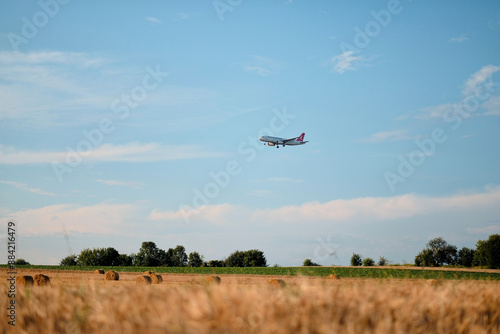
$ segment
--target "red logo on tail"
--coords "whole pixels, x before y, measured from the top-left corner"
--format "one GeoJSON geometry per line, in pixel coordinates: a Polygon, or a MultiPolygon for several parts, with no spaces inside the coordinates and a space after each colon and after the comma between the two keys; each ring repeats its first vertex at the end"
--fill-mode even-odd
{"type": "Polygon", "coordinates": [[[302,133],[297,139],[297,141],[303,141],[305,134],[306,133],[302,133]]]}

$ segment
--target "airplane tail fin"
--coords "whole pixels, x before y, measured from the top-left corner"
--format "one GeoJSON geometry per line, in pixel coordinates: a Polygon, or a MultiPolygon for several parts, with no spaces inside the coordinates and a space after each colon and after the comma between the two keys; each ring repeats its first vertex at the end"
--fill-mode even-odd
{"type": "Polygon", "coordinates": [[[303,133],[295,140],[300,141],[302,142],[304,139],[305,133],[303,133]]]}

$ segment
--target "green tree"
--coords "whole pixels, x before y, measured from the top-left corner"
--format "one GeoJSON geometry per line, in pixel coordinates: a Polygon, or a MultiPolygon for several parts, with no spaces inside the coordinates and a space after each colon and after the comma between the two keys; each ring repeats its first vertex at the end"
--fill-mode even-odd
{"type": "Polygon", "coordinates": [[[225,265],[225,261],[219,260],[210,260],[208,263],[208,267],[224,267],[225,265]]]}
{"type": "Polygon", "coordinates": [[[229,255],[224,262],[226,267],[244,267],[245,261],[245,253],[238,250],[229,255]]]}
{"type": "Polygon", "coordinates": [[[374,266],[375,262],[374,260],[368,257],[364,259],[363,260],[362,262],[363,266],[374,266]]]}
{"type": "Polygon", "coordinates": [[[436,266],[441,266],[445,264],[451,265],[456,264],[457,250],[456,246],[451,245],[446,242],[441,236],[436,238],[432,239],[426,244],[428,249],[432,250],[433,255],[436,266]]]}
{"type": "Polygon", "coordinates": [[[466,247],[463,247],[458,251],[457,262],[459,265],[467,267],[472,267],[474,260],[474,255],[475,251],[474,249],[470,249],[466,247]]]}
{"type": "Polygon", "coordinates": [[[255,249],[251,250],[247,250],[244,255],[244,266],[247,267],[267,267],[267,261],[262,251],[255,249]]]}
{"type": "Polygon", "coordinates": [[[80,266],[99,266],[99,264],[95,253],[92,249],[86,248],[81,251],[79,255],[77,260],[77,264],[80,266]]]}
{"type": "Polygon", "coordinates": [[[353,266],[361,266],[362,264],[362,259],[360,255],[358,254],[353,253],[353,254],[350,261],[352,267],[353,266]]]}
{"type": "Polygon", "coordinates": [[[148,242],[143,242],[139,251],[135,256],[134,263],[135,266],[145,266],[152,267],[160,265],[160,251],[154,242],[150,241],[146,241],[148,242]]]}
{"type": "Polygon", "coordinates": [[[118,259],[118,266],[132,266],[133,260],[132,256],[126,255],[128,254],[119,254],[118,259]]]}
{"type": "Polygon", "coordinates": [[[384,266],[388,264],[388,260],[384,257],[380,256],[382,257],[379,257],[378,265],[380,266],[384,266]]]}
{"type": "Polygon", "coordinates": [[[201,267],[203,264],[203,256],[199,256],[201,255],[197,252],[191,252],[188,257],[188,266],[191,267],[201,267]]]}
{"type": "Polygon", "coordinates": [[[60,266],[76,266],[77,264],[77,255],[72,254],[64,258],[60,261],[60,266]]]}
{"type": "Polygon", "coordinates": [[[184,246],[178,245],[173,249],[171,248],[170,247],[166,253],[166,260],[165,265],[175,267],[184,267],[187,265],[188,261],[188,257],[185,251],[185,250],[184,246]]]}
{"type": "Polygon", "coordinates": [[[106,248],[99,248],[89,249],[89,248],[82,250],[78,257],[77,264],[84,266],[115,266],[119,265],[119,254],[117,250],[111,247],[106,248]]]}
{"type": "Polygon", "coordinates": [[[117,266],[120,264],[119,259],[120,255],[116,249],[112,247],[107,247],[109,248],[99,248],[95,249],[96,257],[97,255],[97,260],[100,266],[117,266]]]}
{"type": "Polygon", "coordinates": [[[302,265],[305,266],[320,266],[320,264],[315,263],[310,259],[306,259],[304,260],[302,265]]]}
{"type": "Polygon", "coordinates": [[[22,259],[19,259],[15,260],[14,265],[30,265],[30,263],[26,261],[27,260],[20,258],[22,259]]]}
{"type": "Polygon", "coordinates": [[[435,261],[434,254],[432,250],[427,248],[427,249],[422,250],[415,258],[415,264],[416,266],[427,267],[436,267],[437,265],[435,261]]]}
{"type": "Polygon", "coordinates": [[[474,262],[478,265],[482,266],[486,266],[491,269],[500,269],[500,234],[494,234],[489,236],[488,240],[479,240],[476,245],[476,250],[474,256],[474,262]]]}

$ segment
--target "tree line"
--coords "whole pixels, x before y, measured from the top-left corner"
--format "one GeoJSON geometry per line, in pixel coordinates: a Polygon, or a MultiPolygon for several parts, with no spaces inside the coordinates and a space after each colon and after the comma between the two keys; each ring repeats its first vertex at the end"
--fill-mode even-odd
{"type": "MultiPolygon", "coordinates": [[[[500,269],[500,234],[493,234],[486,240],[478,240],[475,249],[464,247],[458,250],[456,246],[447,243],[445,239],[441,237],[434,238],[429,241],[424,249],[416,255],[414,262],[416,266],[429,267],[439,267],[445,265],[454,266],[471,267],[475,266],[484,267],[492,269],[500,269]]],[[[372,266],[376,263],[370,258],[363,259],[359,254],[353,253],[351,260],[351,266],[372,266]]],[[[388,262],[384,257],[380,257],[379,265],[384,265],[388,262]]]]}
{"type": "Polygon", "coordinates": [[[174,267],[267,267],[267,262],[263,252],[256,249],[244,251],[236,251],[229,255],[226,259],[220,260],[216,260],[204,261],[204,257],[197,252],[192,252],[187,254],[184,246],[178,245],[174,248],[170,248],[166,251],[160,248],[153,241],[147,241],[142,243],[141,247],[137,253],[128,254],[120,254],[114,247],[86,249],[82,250],[79,255],[74,254],[63,258],[60,262],[60,266],[130,266],[153,267],[161,266],[174,267]]]}

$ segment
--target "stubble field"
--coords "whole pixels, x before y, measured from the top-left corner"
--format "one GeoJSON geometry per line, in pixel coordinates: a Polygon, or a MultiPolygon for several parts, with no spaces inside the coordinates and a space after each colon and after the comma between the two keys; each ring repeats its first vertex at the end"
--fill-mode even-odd
{"type": "Polygon", "coordinates": [[[487,280],[368,279],[352,278],[329,279],[324,277],[247,275],[218,275],[221,279],[220,285],[206,282],[207,274],[162,274],[162,284],[138,285],[136,280],[140,272],[119,272],[119,281],[106,281],[102,275],[87,271],[18,269],[16,276],[43,273],[51,278],[51,286],[16,287],[15,298],[9,298],[8,270],[2,267],[0,274],[2,281],[2,306],[15,301],[15,327],[9,325],[8,310],[4,307],[4,316],[0,328],[5,333],[243,333],[500,333],[500,282],[487,280]],[[286,287],[268,282],[280,279],[286,282],[286,287]]]}

